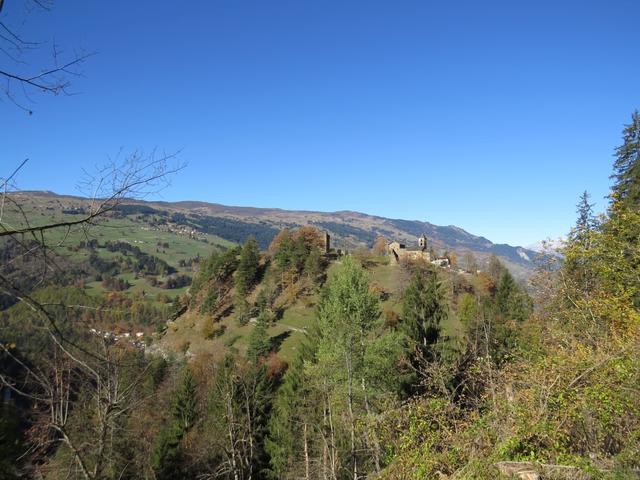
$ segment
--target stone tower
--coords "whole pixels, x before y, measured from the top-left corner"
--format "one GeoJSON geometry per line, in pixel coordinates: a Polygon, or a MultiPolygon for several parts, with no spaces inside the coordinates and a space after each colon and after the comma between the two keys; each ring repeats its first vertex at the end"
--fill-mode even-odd
{"type": "Polygon", "coordinates": [[[427,238],[425,234],[424,234],[420,236],[418,240],[418,244],[420,248],[423,252],[426,250],[427,246],[427,238]]]}

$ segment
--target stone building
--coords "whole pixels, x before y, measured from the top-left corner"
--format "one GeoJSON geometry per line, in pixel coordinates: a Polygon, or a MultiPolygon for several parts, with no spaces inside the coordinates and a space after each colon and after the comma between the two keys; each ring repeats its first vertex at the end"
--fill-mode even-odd
{"type": "Polygon", "coordinates": [[[330,252],[330,237],[329,233],[325,231],[323,237],[324,242],[323,249],[325,254],[331,253],[330,252]]]}
{"type": "Polygon", "coordinates": [[[418,238],[418,248],[407,248],[406,245],[394,240],[388,244],[387,248],[389,256],[393,258],[397,264],[402,260],[423,260],[429,262],[431,261],[431,256],[427,248],[427,239],[424,234],[418,238]]]}

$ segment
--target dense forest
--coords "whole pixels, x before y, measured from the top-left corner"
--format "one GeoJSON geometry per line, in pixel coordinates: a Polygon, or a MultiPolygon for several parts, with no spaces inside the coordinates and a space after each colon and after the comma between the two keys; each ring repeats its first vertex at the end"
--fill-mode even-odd
{"type": "Polygon", "coordinates": [[[443,268],[424,261],[403,261],[393,269],[399,293],[394,303],[372,272],[394,260],[385,255],[386,239],[374,239],[372,250],[345,255],[324,251],[322,233],[313,226],[281,230],[262,251],[261,240],[251,236],[240,246],[216,250],[198,263],[194,278],[170,275],[176,272],[167,262],[122,241],[103,243],[112,260],[96,256],[97,242],[78,243],[74,251],[88,250],[88,268],[105,283],[106,292],[87,294],[83,285],[55,275],[37,276],[37,266],[48,260],[19,235],[6,235],[2,241],[4,298],[0,319],[0,478],[95,479],[253,479],[470,478],[638,478],[640,468],[640,115],[634,113],[616,153],[608,211],[595,215],[586,191],[579,200],[577,220],[559,255],[542,256],[529,284],[519,283],[495,256],[484,270],[469,257],[465,268],[443,268]],[[160,274],[188,289],[173,299],[150,303],[143,294],[128,296],[118,291],[127,289],[112,277],[121,268],[136,274],[160,274]],[[190,333],[208,339],[227,339],[211,352],[194,354],[188,342],[173,350],[163,342],[178,331],[167,326],[190,315],[201,320],[201,329],[190,333]],[[287,312],[307,298],[310,322],[295,329],[301,339],[287,357],[280,349],[292,330],[271,334],[287,312]],[[146,326],[158,332],[144,342],[132,338],[129,332],[146,326]],[[249,334],[229,336],[231,326],[249,334]]]}

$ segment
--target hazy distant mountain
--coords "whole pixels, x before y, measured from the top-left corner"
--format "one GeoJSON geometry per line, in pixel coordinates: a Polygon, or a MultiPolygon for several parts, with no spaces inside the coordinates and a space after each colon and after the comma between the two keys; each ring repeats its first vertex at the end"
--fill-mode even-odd
{"type": "MultiPolygon", "coordinates": [[[[132,207],[121,207],[134,212],[136,208],[148,215],[154,212],[163,215],[173,223],[179,224],[235,242],[243,242],[248,235],[254,235],[264,249],[280,229],[297,227],[303,225],[313,225],[330,233],[333,247],[349,250],[360,247],[370,247],[378,235],[404,242],[411,246],[416,244],[418,235],[426,234],[435,250],[441,252],[446,250],[456,252],[460,260],[466,251],[472,251],[481,265],[494,253],[519,277],[526,276],[533,267],[533,261],[538,254],[534,249],[504,244],[496,244],[481,236],[474,235],[456,226],[440,226],[424,221],[386,218],[352,211],[322,212],[286,210],[272,208],[236,207],[198,201],[156,202],[129,201],[124,203],[132,207]]],[[[57,195],[50,192],[22,192],[32,197],[54,197],[66,207],[80,207],[88,200],[77,197],[57,195]]]]}
{"type": "Polygon", "coordinates": [[[528,249],[542,254],[546,254],[559,255],[559,251],[564,245],[566,239],[563,237],[558,237],[560,238],[552,239],[548,238],[544,240],[539,241],[527,246],[528,249]]]}

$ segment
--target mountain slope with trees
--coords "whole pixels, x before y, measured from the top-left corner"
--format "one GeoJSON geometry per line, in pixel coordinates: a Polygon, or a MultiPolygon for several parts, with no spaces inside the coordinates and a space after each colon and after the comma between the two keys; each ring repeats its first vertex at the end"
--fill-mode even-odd
{"type": "MultiPolygon", "coordinates": [[[[577,223],[568,235],[560,257],[546,257],[525,289],[497,256],[491,256],[485,268],[441,268],[420,260],[391,264],[377,240],[371,250],[356,249],[351,255],[324,254],[322,232],[313,226],[281,229],[264,250],[251,235],[240,245],[219,245],[199,263],[191,284],[175,301],[168,327],[143,349],[124,338],[96,333],[95,328],[111,321],[134,317],[146,309],[116,294],[89,295],[81,285],[61,285],[44,277],[27,291],[4,274],[0,277],[6,293],[15,300],[0,312],[0,464],[4,478],[111,480],[140,478],[231,479],[509,479],[626,479],[640,476],[640,199],[640,126],[635,113],[618,150],[608,211],[596,217],[586,192],[579,198],[577,223]]],[[[6,231],[23,262],[47,266],[50,256],[29,256],[35,247],[21,241],[21,228],[6,231]]],[[[167,267],[127,246],[109,245],[134,255],[141,270],[167,267]]],[[[55,249],[43,241],[36,246],[47,254],[55,249]]],[[[28,233],[43,228],[29,222],[28,233]]],[[[180,223],[172,222],[170,228],[183,231],[180,223]]],[[[149,308],[145,315],[162,314],[149,308]]]]}
{"type": "MultiPolygon", "coordinates": [[[[417,238],[423,234],[427,235],[431,246],[440,253],[455,252],[461,257],[465,252],[472,252],[482,264],[487,264],[491,255],[497,255],[518,278],[526,278],[535,267],[536,252],[523,247],[515,247],[505,244],[495,244],[483,237],[474,235],[456,226],[437,226],[425,221],[391,219],[350,211],[328,212],[292,211],[277,209],[246,207],[234,207],[202,202],[140,202],[130,203],[125,200],[117,209],[142,227],[149,218],[153,218],[165,225],[171,225],[209,235],[235,243],[242,243],[250,236],[256,237],[259,247],[265,249],[280,230],[310,225],[330,233],[333,247],[351,251],[360,248],[370,248],[377,237],[382,236],[390,240],[398,240],[411,246],[416,244],[417,238]]],[[[54,205],[58,209],[82,211],[90,201],[80,197],[56,195],[50,192],[22,192],[25,201],[34,202],[34,209],[44,209],[54,205]]]]}

